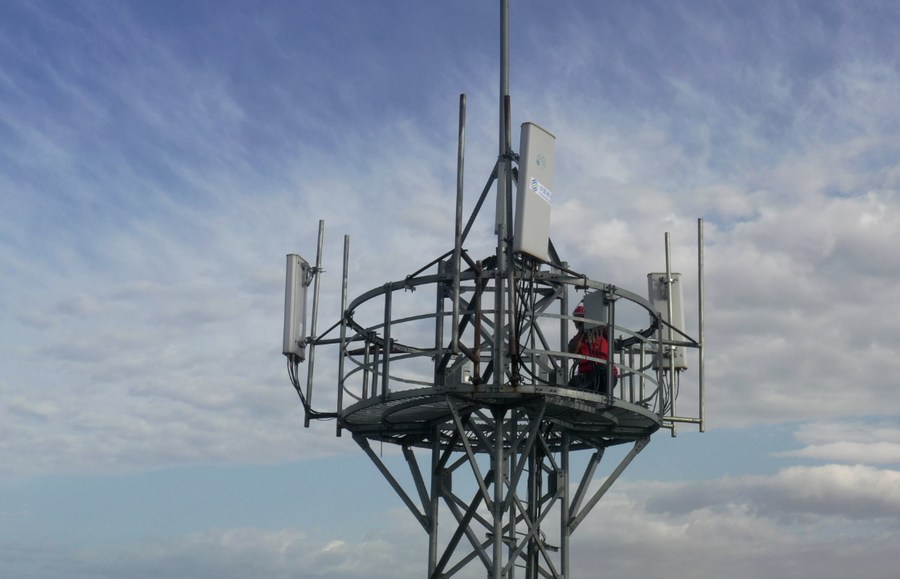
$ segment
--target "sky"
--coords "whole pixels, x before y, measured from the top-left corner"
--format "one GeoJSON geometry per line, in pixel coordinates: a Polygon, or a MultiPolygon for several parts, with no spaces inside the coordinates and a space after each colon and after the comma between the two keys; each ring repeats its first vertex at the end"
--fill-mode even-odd
{"type": "MultiPolygon", "coordinates": [[[[314,257],[319,219],[326,221],[321,328],[338,318],[343,235],[351,236],[351,296],[405,276],[452,247],[459,94],[467,94],[466,211],[470,211],[496,160],[499,92],[499,2],[199,1],[5,1],[0,4],[0,562],[5,576],[25,578],[377,578],[422,576],[426,567],[426,535],[349,436],[335,437],[333,421],[303,426],[303,411],[288,380],[281,351],[285,253],[314,257]]],[[[664,268],[664,232],[671,232],[674,263],[694,289],[696,219],[705,221],[706,432],[658,433],[572,538],[573,575],[689,578],[893,578],[900,563],[900,284],[900,5],[890,0],[557,2],[511,0],[510,86],[513,127],[530,120],[551,131],[557,140],[551,236],[563,259],[587,276],[644,294],[646,273],[664,268]]],[[[479,224],[472,238],[492,252],[490,225],[479,224]]],[[[696,307],[688,303],[688,324],[696,324],[696,307]]]]}

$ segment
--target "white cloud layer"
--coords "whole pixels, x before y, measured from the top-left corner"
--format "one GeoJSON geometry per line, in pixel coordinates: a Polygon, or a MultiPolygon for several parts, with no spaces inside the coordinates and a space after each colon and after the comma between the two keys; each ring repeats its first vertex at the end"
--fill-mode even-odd
{"type": "Polygon", "coordinates": [[[796,440],[805,445],[799,449],[775,453],[775,456],[805,458],[831,462],[864,465],[900,465],[900,431],[895,423],[882,420],[872,420],[868,422],[858,421],[827,421],[810,423],[802,426],[795,433],[796,440]]]}
{"type": "MultiPolygon", "coordinates": [[[[598,568],[613,576],[634,575],[683,578],[728,576],[746,578],[770,575],[838,579],[853,573],[873,579],[891,578],[899,560],[894,546],[898,536],[900,472],[866,467],[830,466],[788,468],[771,476],[751,476],[717,481],[672,483],[652,482],[617,484],[573,535],[572,557],[574,577],[592,576],[598,568]]],[[[252,576],[354,579],[421,575],[427,552],[423,535],[407,511],[397,510],[383,514],[379,531],[364,536],[338,538],[312,530],[241,528],[217,530],[116,548],[58,551],[44,563],[46,570],[64,569],[69,577],[217,577],[224,579],[252,576]]],[[[7,560],[15,571],[18,557],[28,563],[30,555],[8,548],[7,560]]],[[[472,568],[461,577],[481,577],[485,572],[472,568]]]]}

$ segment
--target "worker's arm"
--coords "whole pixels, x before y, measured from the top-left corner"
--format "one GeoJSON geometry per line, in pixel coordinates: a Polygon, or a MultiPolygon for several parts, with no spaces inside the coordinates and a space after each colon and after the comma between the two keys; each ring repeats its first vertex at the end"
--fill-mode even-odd
{"type": "Polygon", "coordinates": [[[568,352],[573,353],[577,352],[581,344],[585,334],[583,327],[578,329],[577,333],[573,337],[568,344],[568,352]]]}
{"type": "Polygon", "coordinates": [[[648,338],[655,333],[658,328],[658,320],[654,315],[651,325],[647,328],[637,333],[637,336],[631,336],[625,339],[620,338],[616,340],[615,345],[617,350],[621,350],[641,341],[648,338]]]}

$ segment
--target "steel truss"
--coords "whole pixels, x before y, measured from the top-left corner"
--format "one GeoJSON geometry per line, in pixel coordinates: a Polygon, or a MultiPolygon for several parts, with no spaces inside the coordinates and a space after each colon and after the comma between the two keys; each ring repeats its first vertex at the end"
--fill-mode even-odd
{"type": "Polygon", "coordinates": [[[435,426],[430,447],[432,460],[424,472],[410,444],[400,445],[413,483],[404,486],[362,434],[354,437],[429,536],[428,577],[434,579],[454,577],[477,559],[492,578],[514,578],[520,570],[526,579],[541,577],[563,578],[570,576],[569,545],[572,534],[634,458],[649,443],[649,436],[638,438],[598,489],[589,488],[607,447],[625,441],[608,437],[587,445],[581,440],[574,441],[569,429],[559,427],[547,417],[548,401],[543,396],[526,404],[471,408],[463,397],[447,393],[445,400],[453,419],[435,426]],[[570,487],[570,452],[574,447],[595,449],[575,487],[570,487]],[[543,529],[555,518],[557,531],[550,539],[543,529]]]}

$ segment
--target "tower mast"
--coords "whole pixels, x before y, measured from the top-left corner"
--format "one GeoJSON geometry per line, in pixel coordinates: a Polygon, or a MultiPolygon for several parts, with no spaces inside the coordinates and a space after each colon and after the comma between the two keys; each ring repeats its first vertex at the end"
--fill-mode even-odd
{"type": "MultiPolygon", "coordinates": [[[[340,320],[322,335],[315,335],[324,222],[321,222],[315,268],[294,253],[288,256],[284,345],[291,381],[303,404],[306,420],[337,418],[337,435],[349,432],[428,535],[427,577],[446,579],[479,564],[491,579],[513,579],[521,569],[526,579],[571,577],[570,537],[659,428],[674,430],[678,422],[703,426],[702,339],[694,339],[674,321],[682,319],[679,274],[670,272],[649,275],[650,299],[569,269],[549,248],[549,236],[537,234],[538,251],[515,237],[533,231],[519,222],[525,203],[537,208],[529,223],[549,228],[550,186],[535,176],[552,164],[550,150],[541,148],[556,139],[532,123],[523,124],[521,157],[512,151],[509,91],[509,0],[501,0],[499,141],[498,160],[466,224],[462,226],[465,96],[461,94],[454,248],[404,278],[370,289],[348,303],[349,237],[345,237],[340,320]],[[330,346],[337,360],[336,409],[325,413],[312,409],[315,350],[330,346]],[[479,261],[467,249],[467,236],[493,184],[496,188],[495,254],[479,261]],[[697,415],[675,415],[675,398],[691,389],[680,381],[689,351],[696,351],[700,369],[699,408],[697,415]],[[605,359],[568,350],[568,325],[576,321],[608,337],[609,351],[605,359]],[[597,487],[593,480],[608,448],[630,446],[597,487]],[[371,442],[395,444],[402,452],[406,465],[390,467],[372,448],[371,442]],[[585,361],[602,370],[610,387],[602,390],[598,372],[588,383],[569,379],[585,361]],[[570,294],[583,291],[584,317],[576,318],[570,310],[570,294]],[[309,336],[306,329],[306,289],[315,281],[309,336]],[[514,163],[519,174],[515,225],[512,219],[514,163]],[[299,363],[310,360],[306,385],[300,382],[299,363]],[[572,462],[572,452],[591,452],[587,461],[572,462]],[[617,320],[642,320],[649,326],[635,328],[617,320]]],[[[699,275],[702,279],[702,221],[698,224],[699,275]]],[[[702,336],[702,288],[699,297],[702,336]]]]}

